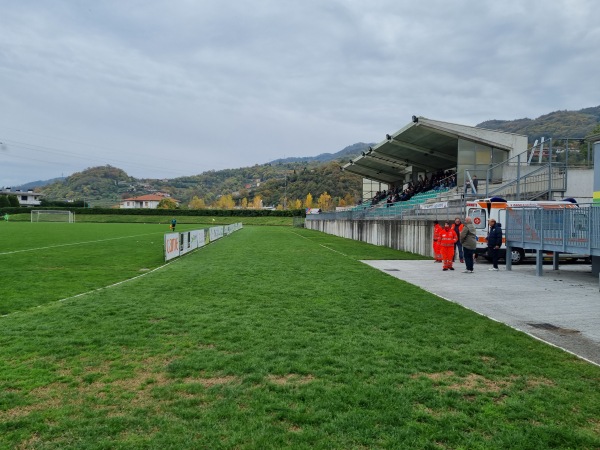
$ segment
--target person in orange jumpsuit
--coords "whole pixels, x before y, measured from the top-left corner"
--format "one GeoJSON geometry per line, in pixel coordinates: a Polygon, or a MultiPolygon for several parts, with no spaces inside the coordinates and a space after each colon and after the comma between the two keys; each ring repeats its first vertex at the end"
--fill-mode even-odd
{"type": "Polygon", "coordinates": [[[450,222],[445,222],[445,226],[440,234],[440,244],[443,263],[443,270],[454,270],[453,266],[454,248],[457,238],[456,232],[450,226],[450,222]]]}
{"type": "Polygon", "coordinates": [[[433,240],[433,249],[435,261],[434,262],[438,263],[442,262],[442,257],[440,247],[440,234],[443,229],[440,225],[438,221],[434,221],[433,240]]]}

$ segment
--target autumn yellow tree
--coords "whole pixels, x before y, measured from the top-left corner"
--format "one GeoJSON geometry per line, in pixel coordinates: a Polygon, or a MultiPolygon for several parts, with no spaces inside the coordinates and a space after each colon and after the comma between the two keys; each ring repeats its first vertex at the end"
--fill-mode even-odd
{"type": "Polygon", "coordinates": [[[302,207],[302,201],[299,199],[295,199],[292,203],[291,201],[290,208],[293,209],[301,209],[302,207]]]}
{"type": "Polygon", "coordinates": [[[169,198],[164,198],[157,204],[157,209],[174,209],[178,208],[176,203],[173,199],[169,198]]]}
{"type": "Polygon", "coordinates": [[[248,206],[248,201],[246,197],[245,197],[241,200],[240,205],[242,209],[246,209],[248,206]]]}
{"type": "Polygon", "coordinates": [[[304,204],[305,208],[312,208],[313,206],[313,198],[311,194],[312,193],[308,193],[305,199],[305,200],[304,204]]]}
{"type": "Polygon", "coordinates": [[[344,200],[346,204],[346,206],[350,206],[354,205],[355,200],[353,196],[349,193],[344,196],[344,200]]]}
{"type": "Polygon", "coordinates": [[[332,197],[326,192],[325,192],[320,195],[318,200],[317,202],[318,208],[324,211],[328,211],[332,209],[333,204],[332,203],[332,197]]]}
{"type": "Polygon", "coordinates": [[[253,200],[252,205],[253,208],[256,209],[261,209],[263,205],[262,198],[260,195],[256,195],[253,200]]]}
{"type": "Polygon", "coordinates": [[[233,209],[235,206],[235,202],[233,199],[231,194],[227,194],[229,195],[223,195],[215,202],[215,206],[220,209],[233,209]]]}
{"type": "Polygon", "coordinates": [[[205,209],[206,205],[203,199],[201,199],[197,196],[194,196],[190,202],[188,206],[189,208],[194,210],[205,209]]]}

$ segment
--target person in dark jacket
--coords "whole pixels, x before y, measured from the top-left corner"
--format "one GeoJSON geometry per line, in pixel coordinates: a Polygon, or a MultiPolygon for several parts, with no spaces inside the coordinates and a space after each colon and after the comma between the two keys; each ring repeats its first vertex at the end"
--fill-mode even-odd
{"type": "Polygon", "coordinates": [[[477,247],[477,238],[475,226],[473,225],[471,217],[466,217],[464,226],[460,233],[459,239],[462,244],[464,255],[464,260],[466,265],[466,269],[463,273],[473,273],[474,269],[474,253],[477,247]]]}
{"type": "Polygon", "coordinates": [[[502,245],[502,229],[500,223],[496,223],[495,219],[489,219],[489,230],[487,238],[488,253],[492,260],[493,267],[488,270],[492,271],[498,271],[498,262],[499,250],[502,245]]]}

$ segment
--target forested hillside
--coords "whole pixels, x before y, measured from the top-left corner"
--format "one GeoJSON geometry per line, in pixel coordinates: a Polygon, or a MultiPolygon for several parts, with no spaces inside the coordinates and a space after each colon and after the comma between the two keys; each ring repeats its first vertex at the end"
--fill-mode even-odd
{"type": "Polygon", "coordinates": [[[534,119],[525,118],[514,120],[488,120],[477,125],[477,127],[503,131],[520,134],[527,135],[530,143],[542,137],[558,139],[563,138],[582,138],[591,133],[594,128],[600,123],[600,106],[582,109],[578,111],[557,111],[546,114],[534,119]]]}
{"type": "MultiPolygon", "coordinates": [[[[89,204],[99,206],[116,206],[124,198],[159,192],[168,194],[180,202],[182,206],[195,208],[210,207],[230,208],[236,206],[262,205],[272,207],[303,208],[310,193],[315,207],[323,205],[327,208],[352,204],[361,197],[362,184],[361,177],[340,170],[340,166],[360,154],[374,144],[356,143],[336,153],[324,153],[315,157],[294,157],[279,159],[266,164],[249,167],[206,172],[193,176],[170,179],[136,179],[126,174],[123,170],[110,166],[94,167],[74,174],[66,178],[36,189],[43,194],[47,200],[84,200],[89,204]]],[[[549,138],[582,138],[591,133],[600,123],[600,106],[573,111],[557,111],[532,119],[527,118],[514,120],[491,120],[480,123],[478,127],[528,135],[530,142],[542,137],[549,138]]]]}
{"type": "Polygon", "coordinates": [[[319,198],[330,207],[354,203],[361,197],[362,177],[341,170],[340,166],[349,158],[368,148],[368,144],[357,144],[352,152],[342,151],[344,155],[334,154],[338,158],[323,163],[311,157],[287,162],[276,162],[244,168],[205,172],[199,175],[169,179],[138,179],[128,176],[123,170],[110,166],[93,167],[74,174],[64,179],[36,189],[49,201],[82,200],[93,206],[116,206],[124,198],[159,192],[168,194],[186,208],[193,200],[192,207],[218,207],[225,208],[258,204],[275,207],[304,208],[308,194],[312,197],[316,207],[319,198]]]}

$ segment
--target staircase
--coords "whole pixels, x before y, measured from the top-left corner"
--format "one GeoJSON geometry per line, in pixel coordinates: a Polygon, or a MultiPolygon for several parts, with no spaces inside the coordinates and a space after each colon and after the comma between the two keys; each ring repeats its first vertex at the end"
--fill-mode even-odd
{"type": "Polygon", "coordinates": [[[565,165],[557,163],[549,163],[536,166],[522,166],[512,178],[511,173],[515,170],[506,170],[505,174],[508,175],[501,183],[497,184],[486,185],[486,197],[492,197],[496,196],[504,198],[508,200],[529,200],[552,199],[556,196],[562,197],[566,191],[567,187],[567,170],[565,165]],[[523,171],[527,172],[524,174],[520,173],[523,171]]]}

